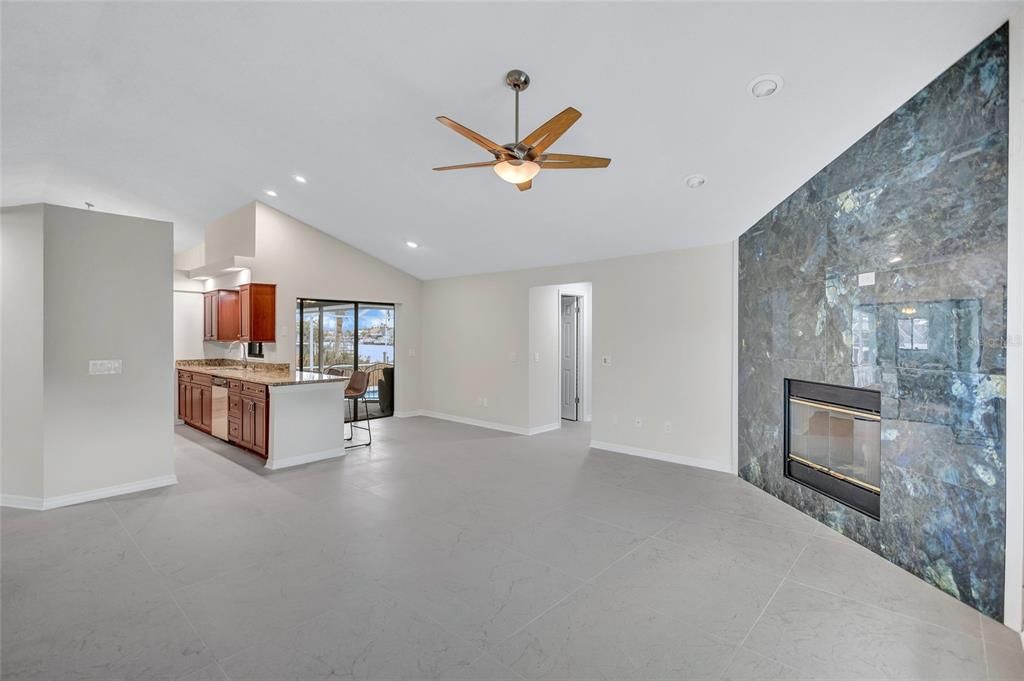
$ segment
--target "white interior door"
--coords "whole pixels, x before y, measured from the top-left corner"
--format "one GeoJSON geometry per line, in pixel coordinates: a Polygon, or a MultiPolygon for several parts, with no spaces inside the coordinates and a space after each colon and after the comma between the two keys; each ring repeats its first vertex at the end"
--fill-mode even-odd
{"type": "Polygon", "coordinates": [[[574,296],[561,296],[561,340],[560,363],[561,387],[561,418],[575,421],[578,420],[579,395],[578,390],[578,298],[574,296]]]}

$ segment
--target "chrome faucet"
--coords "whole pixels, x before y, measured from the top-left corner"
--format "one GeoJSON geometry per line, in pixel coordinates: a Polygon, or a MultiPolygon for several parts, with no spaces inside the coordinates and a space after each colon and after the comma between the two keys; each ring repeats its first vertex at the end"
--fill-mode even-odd
{"type": "Polygon", "coordinates": [[[241,358],[243,365],[243,369],[248,369],[248,361],[247,350],[245,342],[239,340],[231,341],[228,351],[230,355],[231,350],[235,343],[237,343],[240,345],[241,353],[241,358]]]}

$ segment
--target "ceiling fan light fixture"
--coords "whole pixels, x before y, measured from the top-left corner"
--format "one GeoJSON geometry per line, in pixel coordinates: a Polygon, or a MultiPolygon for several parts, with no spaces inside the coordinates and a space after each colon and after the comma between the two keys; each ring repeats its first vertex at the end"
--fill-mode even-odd
{"type": "Polygon", "coordinates": [[[531,180],[540,172],[540,165],[532,161],[516,159],[502,161],[494,165],[494,171],[499,177],[507,182],[514,184],[520,184],[531,180]]]}

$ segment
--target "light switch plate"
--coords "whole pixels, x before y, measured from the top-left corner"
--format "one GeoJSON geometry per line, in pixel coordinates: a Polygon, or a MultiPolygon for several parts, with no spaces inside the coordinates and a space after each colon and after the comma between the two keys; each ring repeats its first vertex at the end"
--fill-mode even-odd
{"type": "Polygon", "coordinates": [[[119,359],[108,359],[104,360],[89,360],[89,375],[109,375],[122,373],[122,361],[119,359]]]}
{"type": "Polygon", "coordinates": [[[612,362],[610,356],[604,355],[603,355],[601,359],[602,365],[605,366],[611,366],[612,362]]]}

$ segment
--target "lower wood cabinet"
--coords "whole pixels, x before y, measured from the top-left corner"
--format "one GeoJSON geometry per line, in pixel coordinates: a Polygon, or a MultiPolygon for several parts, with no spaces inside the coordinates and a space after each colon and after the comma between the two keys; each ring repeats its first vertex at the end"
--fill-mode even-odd
{"type": "Polygon", "coordinates": [[[178,372],[178,402],[177,409],[178,415],[185,423],[205,432],[212,432],[212,408],[213,404],[212,379],[209,375],[192,374],[188,372],[178,372]]]}
{"type": "Polygon", "coordinates": [[[239,444],[255,452],[263,457],[267,457],[268,417],[268,409],[264,390],[264,397],[253,396],[251,384],[244,384],[249,390],[240,394],[241,408],[239,444]]]}
{"type": "MultiPolygon", "coordinates": [[[[227,441],[250,450],[264,458],[268,457],[269,423],[269,393],[265,385],[235,380],[229,380],[228,385],[227,430],[227,441]]],[[[179,418],[187,424],[204,432],[211,433],[213,426],[213,399],[212,376],[179,370],[177,413],[179,418]]]]}

